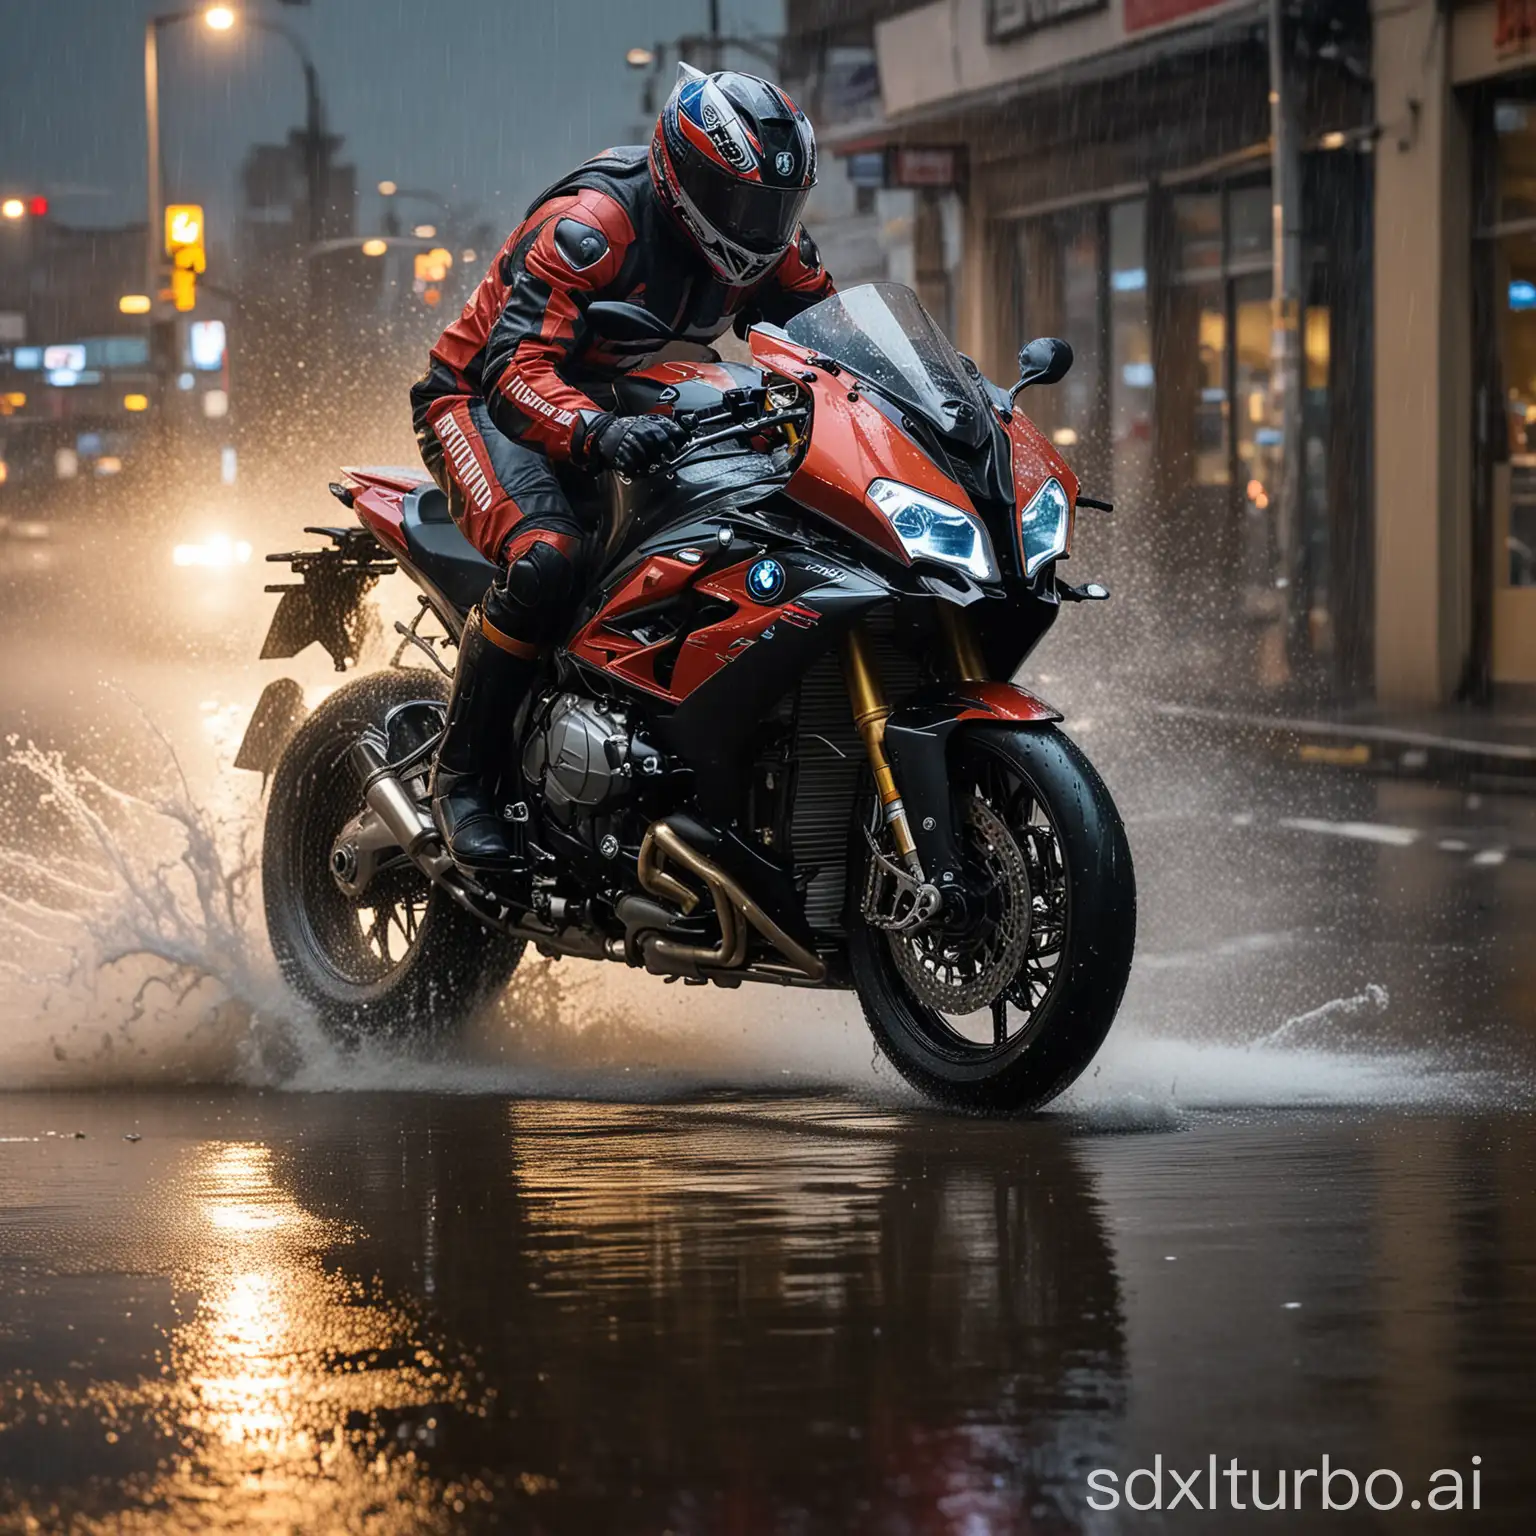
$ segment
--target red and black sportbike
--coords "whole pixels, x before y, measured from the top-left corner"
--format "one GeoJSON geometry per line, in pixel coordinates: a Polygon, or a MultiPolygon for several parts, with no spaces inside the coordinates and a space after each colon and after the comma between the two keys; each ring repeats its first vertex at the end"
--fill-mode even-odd
{"type": "MultiPolygon", "coordinates": [[[[611,479],[600,578],[542,681],[512,720],[499,800],[521,861],[503,883],[479,884],[448,859],[428,813],[427,782],[448,688],[442,656],[493,573],[450,522],[443,493],[416,473],[355,469],[334,489],[362,526],[321,529],[331,548],[270,557],[294,566],[262,654],[283,657],[318,639],[344,668],[357,650],[364,592],[398,566],[420,587],[420,606],[390,669],[346,683],[304,721],[296,683],[274,683],[263,696],[238,761],[272,773],[262,872],[270,937],[286,978],[341,1037],[449,1031],[506,981],[526,945],[731,988],[747,981],[856,991],[874,1037],[897,1069],[926,1095],[975,1110],[1013,1111],[1045,1103],[1079,1076],[1107,1034],[1126,984],[1134,945],[1135,881],[1123,827],[1104,785],[1049,706],[1008,681],[1057,616],[1061,604],[1108,596],[1059,577],[1080,499],[1074,473],[1014,403],[1024,387],[1059,380],[1072,362],[1065,342],[1030,342],[1011,394],[988,382],[952,348],[907,288],[883,283],[851,289],[749,339],[754,363],[658,362],[618,381],[619,410],[673,412],[692,433],[681,454],[649,480],[611,479]]],[[[643,357],[669,338],[643,308],[594,301],[587,321],[643,357]]]]}

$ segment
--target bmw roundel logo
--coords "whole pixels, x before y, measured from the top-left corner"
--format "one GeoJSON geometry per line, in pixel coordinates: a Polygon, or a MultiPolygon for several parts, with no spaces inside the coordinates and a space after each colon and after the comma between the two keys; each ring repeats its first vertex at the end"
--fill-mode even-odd
{"type": "Polygon", "coordinates": [[[779,562],[770,558],[764,558],[753,564],[747,572],[746,587],[752,597],[762,603],[772,602],[782,591],[785,584],[785,572],[779,562]]]}

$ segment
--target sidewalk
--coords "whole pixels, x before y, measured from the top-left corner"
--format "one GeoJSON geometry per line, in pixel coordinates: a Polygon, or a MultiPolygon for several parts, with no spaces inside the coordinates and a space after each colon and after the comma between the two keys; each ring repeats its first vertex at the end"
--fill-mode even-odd
{"type": "Polygon", "coordinates": [[[1536,794],[1536,713],[1527,706],[1449,706],[1438,711],[1400,712],[1369,706],[1310,717],[1250,712],[1208,706],[1162,703],[1152,706],[1158,717],[1212,727],[1233,738],[1260,746],[1282,760],[1428,780],[1467,788],[1536,794]]]}

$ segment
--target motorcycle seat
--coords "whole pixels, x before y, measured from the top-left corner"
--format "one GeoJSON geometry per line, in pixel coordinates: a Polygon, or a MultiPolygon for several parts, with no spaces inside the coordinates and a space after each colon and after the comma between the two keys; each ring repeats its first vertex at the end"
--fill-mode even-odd
{"type": "Polygon", "coordinates": [[[429,481],[407,494],[402,505],[402,533],[412,565],[424,581],[461,619],[482,597],[496,573],[496,567],[472,547],[451,518],[447,498],[438,486],[429,481]]]}

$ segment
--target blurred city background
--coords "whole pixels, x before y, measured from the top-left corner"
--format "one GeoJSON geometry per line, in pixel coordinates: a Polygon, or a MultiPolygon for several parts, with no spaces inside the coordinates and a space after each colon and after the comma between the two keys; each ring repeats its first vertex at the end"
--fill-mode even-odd
{"type": "Polygon", "coordinates": [[[1117,591],[1104,659],[1134,655],[1139,687],[1190,706],[1314,705],[1412,720],[1454,703],[1517,709],[1536,676],[1536,360],[1536,17],[1512,0],[874,0],[692,0],[511,7],[445,0],[427,17],[358,0],[259,0],[162,12],[164,0],[67,1],[11,14],[0,75],[0,514],[13,540],[81,515],[113,524],[175,504],[209,510],[215,547],[176,546],[190,563],[250,560],[266,531],[260,508],[296,507],[338,462],[414,462],[404,395],[432,340],[541,187],[587,153],[644,135],[679,57],[776,75],[814,118],[824,158],[808,221],[840,285],[884,277],[911,284],[957,342],[1006,384],[1020,339],[1060,333],[1077,349],[1072,375],[1029,405],[1114,514],[1082,521],[1076,559],[1117,591]]]}

